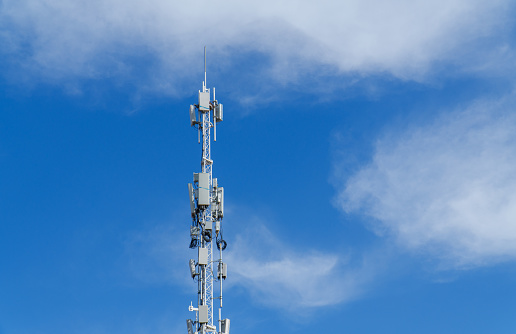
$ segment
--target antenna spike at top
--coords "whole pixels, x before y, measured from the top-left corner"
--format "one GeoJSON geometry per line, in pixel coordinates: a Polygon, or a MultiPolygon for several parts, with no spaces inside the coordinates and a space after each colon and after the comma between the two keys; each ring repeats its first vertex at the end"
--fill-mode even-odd
{"type": "Polygon", "coordinates": [[[204,46],[204,83],[203,88],[205,92],[207,86],[206,71],[206,46],[204,46]]]}

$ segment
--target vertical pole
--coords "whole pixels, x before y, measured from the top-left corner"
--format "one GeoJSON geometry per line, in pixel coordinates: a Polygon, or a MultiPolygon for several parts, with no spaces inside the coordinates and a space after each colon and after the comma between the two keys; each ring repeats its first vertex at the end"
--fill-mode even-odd
{"type": "Polygon", "coordinates": [[[206,71],[206,46],[204,46],[204,81],[203,88],[205,92],[207,86],[206,71]]]}
{"type": "MultiPolygon", "coordinates": [[[[210,205],[203,210],[202,218],[203,228],[213,225],[212,211],[212,207],[211,203],[214,201],[213,194],[212,168],[211,151],[211,131],[210,129],[212,125],[211,118],[211,110],[202,112],[202,132],[203,136],[202,140],[203,144],[203,148],[201,165],[203,173],[207,173],[209,177],[209,187],[210,205]]],[[[208,311],[208,325],[213,326],[213,244],[212,240],[206,242],[203,238],[202,245],[206,247],[208,252],[208,264],[204,266],[203,288],[204,300],[204,305],[207,305],[208,311]]],[[[210,92],[205,86],[205,92],[210,92]]],[[[203,333],[205,333],[204,329],[207,326],[204,326],[203,333]]]]}
{"type": "MultiPolygon", "coordinates": [[[[219,321],[218,319],[219,325],[219,334],[222,334],[222,318],[221,313],[223,304],[222,303],[222,281],[223,279],[221,274],[219,270],[220,293],[220,297],[219,295],[220,300],[219,313],[219,321]]],[[[222,259],[222,247],[219,247],[219,267],[218,269],[220,270],[223,264],[222,259]]]]}

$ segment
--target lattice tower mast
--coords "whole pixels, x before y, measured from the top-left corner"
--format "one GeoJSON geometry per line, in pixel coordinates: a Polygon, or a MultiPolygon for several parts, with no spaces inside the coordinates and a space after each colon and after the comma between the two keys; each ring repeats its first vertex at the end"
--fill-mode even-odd
{"type": "Polygon", "coordinates": [[[230,321],[222,318],[222,283],[227,275],[227,265],[222,262],[222,252],[228,244],[223,240],[221,223],[224,213],[224,189],[218,185],[217,179],[212,176],[213,161],[211,157],[211,128],[214,132],[214,141],[216,141],[216,124],[223,120],[223,107],[215,98],[215,88],[213,88],[213,101],[210,91],[206,86],[206,48],[204,54],[204,80],[199,95],[198,104],[190,106],[190,124],[198,129],[198,139],[202,144],[201,173],[194,173],[194,182],[188,184],[192,222],[190,229],[191,242],[189,247],[197,250],[198,260],[190,259],[190,273],[193,279],[197,281],[198,285],[197,308],[190,305],[189,310],[196,312],[195,320],[187,319],[187,326],[189,334],[199,333],[203,334],[211,332],[222,334],[228,334],[230,321]],[[215,299],[219,299],[218,329],[214,326],[213,303],[215,299]],[[214,298],[213,281],[219,280],[219,296],[214,298]],[[219,251],[218,259],[214,260],[213,243],[214,237],[219,251]],[[217,277],[214,277],[214,263],[217,263],[217,277]],[[212,234],[215,229],[215,236],[212,234]]]}

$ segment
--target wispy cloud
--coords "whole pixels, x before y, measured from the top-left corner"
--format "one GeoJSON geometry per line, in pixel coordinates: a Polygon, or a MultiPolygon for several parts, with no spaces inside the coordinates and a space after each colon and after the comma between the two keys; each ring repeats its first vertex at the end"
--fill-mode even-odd
{"type": "Polygon", "coordinates": [[[247,289],[254,300],[269,306],[290,312],[302,309],[308,310],[348,302],[355,299],[361,295],[372,278],[372,270],[368,270],[366,265],[351,265],[348,256],[339,253],[325,252],[305,248],[299,249],[291,248],[277,238],[259,221],[253,221],[250,228],[238,236],[226,258],[230,267],[232,284],[240,285],[247,289]]]}
{"type": "Polygon", "coordinates": [[[344,183],[338,198],[338,205],[347,212],[354,212],[370,216],[374,219],[372,226],[378,233],[394,238],[401,247],[408,250],[433,256],[439,259],[442,265],[462,268],[496,263],[500,261],[516,259],[516,144],[516,116],[513,95],[496,101],[479,101],[466,108],[442,114],[430,125],[416,125],[400,133],[394,132],[378,141],[371,163],[363,167],[344,183]]]}
{"type": "MultiPolygon", "coordinates": [[[[349,302],[358,298],[369,288],[372,280],[379,268],[365,259],[351,259],[350,255],[307,248],[294,248],[270,232],[259,217],[247,214],[245,221],[249,222],[246,228],[238,227],[229,243],[229,247],[223,254],[224,262],[228,263],[228,278],[225,283],[227,289],[241,286],[255,302],[274,308],[290,312],[302,309],[308,311],[327,306],[349,302]]],[[[194,294],[196,286],[190,278],[187,264],[189,259],[195,251],[188,249],[188,226],[184,227],[183,233],[171,224],[159,224],[142,231],[135,231],[126,238],[125,262],[133,278],[139,283],[191,287],[194,294]]],[[[234,212],[232,221],[240,214],[234,212]]],[[[235,211],[235,207],[228,209],[235,211]]]]}
{"type": "Polygon", "coordinates": [[[66,1],[56,0],[4,0],[1,5],[0,20],[2,49],[0,54],[10,65],[17,78],[27,76],[58,83],[73,78],[99,79],[110,78],[123,82],[131,81],[137,71],[139,89],[179,94],[196,67],[200,73],[202,66],[202,46],[208,45],[212,59],[217,61],[217,69],[236,65],[243,54],[255,55],[263,66],[232,78],[240,83],[272,79],[280,85],[298,81],[302,73],[314,71],[312,76],[345,73],[364,75],[386,73],[402,79],[423,80],[433,65],[454,64],[455,68],[480,70],[497,66],[497,57],[512,58],[512,47],[504,37],[511,19],[512,2],[508,0],[487,1],[453,0],[423,1],[396,0],[387,2],[378,0],[318,1],[271,1],[247,3],[232,0],[221,3],[206,1],[189,2],[117,0],[66,1]]]}
{"type": "Polygon", "coordinates": [[[138,282],[143,282],[147,284],[170,285],[178,285],[191,286],[194,290],[194,285],[189,275],[188,263],[188,259],[194,255],[194,251],[188,249],[189,242],[188,227],[186,224],[182,230],[178,229],[177,225],[172,222],[165,224],[159,224],[152,226],[145,230],[132,232],[125,238],[125,250],[123,262],[125,267],[138,282]]]}

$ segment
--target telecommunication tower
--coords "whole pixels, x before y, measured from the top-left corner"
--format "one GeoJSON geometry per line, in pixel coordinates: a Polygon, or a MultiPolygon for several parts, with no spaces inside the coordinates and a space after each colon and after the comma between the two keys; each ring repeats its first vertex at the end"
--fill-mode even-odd
{"type": "Polygon", "coordinates": [[[198,104],[190,105],[190,124],[198,130],[198,140],[202,145],[201,172],[193,174],[193,183],[188,184],[189,195],[192,223],[190,227],[191,242],[189,247],[197,250],[197,259],[190,259],[189,264],[191,277],[198,283],[197,300],[197,308],[190,304],[189,311],[195,312],[195,320],[187,319],[188,334],[205,334],[210,333],[229,334],[230,319],[222,319],[222,286],[227,274],[227,264],[222,261],[222,253],[228,245],[223,238],[221,222],[224,215],[224,188],[219,186],[217,178],[213,178],[212,171],[213,161],[211,157],[211,131],[213,127],[214,141],[216,141],[216,125],[223,120],[223,106],[215,98],[215,88],[213,88],[213,101],[211,97],[211,93],[206,84],[206,48],[204,48],[204,79],[202,87],[198,94],[198,104]],[[218,328],[214,324],[214,302],[217,298],[219,300],[218,319],[218,328]],[[214,297],[213,282],[219,282],[219,295],[214,297]],[[218,251],[218,259],[215,257],[213,244],[214,240],[218,251]],[[213,269],[216,264],[216,273],[213,269]]]}

